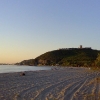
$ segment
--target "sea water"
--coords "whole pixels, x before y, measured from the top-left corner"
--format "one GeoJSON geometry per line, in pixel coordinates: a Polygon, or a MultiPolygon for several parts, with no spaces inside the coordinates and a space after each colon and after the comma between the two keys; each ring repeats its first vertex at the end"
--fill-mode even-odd
{"type": "Polygon", "coordinates": [[[52,67],[44,66],[27,66],[13,65],[0,65],[0,73],[6,73],[17,72],[30,71],[44,70],[50,70],[51,68],[52,67]]]}

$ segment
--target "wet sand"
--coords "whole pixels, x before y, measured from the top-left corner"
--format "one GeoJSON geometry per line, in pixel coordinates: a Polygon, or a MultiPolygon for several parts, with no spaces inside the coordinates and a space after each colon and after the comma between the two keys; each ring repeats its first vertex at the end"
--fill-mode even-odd
{"type": "Polygon", "coordinates": [[[50,70],[38,71],[32,71],[24,72],[25,74],[25,76],[20,76],[21,72],[10,73],[0,74],[0,100],[100,100],[100,72],[95,72],[85,68],[75,68],[71,67],[73,68],[59,68],[50,70]]]}

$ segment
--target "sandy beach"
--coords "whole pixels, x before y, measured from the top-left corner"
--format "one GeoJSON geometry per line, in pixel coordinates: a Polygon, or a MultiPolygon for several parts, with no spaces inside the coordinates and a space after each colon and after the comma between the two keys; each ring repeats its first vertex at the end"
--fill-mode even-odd
{"type": "Polygon", "coordinates": [[[48,70],[36,71],[32,71],[24,72],[25,74],[25,76],[20,76],[21,72],[10,73],[0,74],[0,100],[100,100],[100,72],[91,71],[91,70],[84,68],[73,68],[68,67],[70,68],[60,68],[48,70]]]}

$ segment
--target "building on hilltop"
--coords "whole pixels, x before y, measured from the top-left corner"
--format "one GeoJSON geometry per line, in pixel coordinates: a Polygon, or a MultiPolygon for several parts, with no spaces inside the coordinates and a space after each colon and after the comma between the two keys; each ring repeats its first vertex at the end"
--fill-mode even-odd
{"type": "Polygon", "coordinates": [[[76,48],[59,48],[59,50],[72,50],[79,49],[91,49],[91,47],[85,47],[83,48],[83,46],[81,44],[80,47],[76,48]]]}
{"type": "Polygon", "coordinates": [[[82,45],[80,45],[81,50],[82,49],[82,45]]]}

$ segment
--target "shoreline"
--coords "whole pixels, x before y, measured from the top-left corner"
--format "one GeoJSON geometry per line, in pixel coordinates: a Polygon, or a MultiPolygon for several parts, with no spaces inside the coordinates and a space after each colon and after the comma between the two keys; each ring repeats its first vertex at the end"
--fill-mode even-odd
{"type": "Polygon", "coordinates": [[[55,100],[53,99],[60,100],[81,100],[89,100],[92,98],[100,98],[100,72],[98,72],[98,75],[96,72],[92,72],[89,70],[85,68],[72,68],[68,67],[70,68],[61,68],[50,70],[29,71],[24,71],[25,75],[26,76],[23,76],[19,75],[23,72],[5,73],[0,73],[0,100],[55,100]],[[90,99],[87,99],[88,98],[90,99]]]}
{"type": "Polygon", "coordinates": [[[31,71],[44,70],[49,70],[53,67],[43,66],[44,67],[38,66],[40,67],[34,66],[24,66],[10,65],[2,65],[4,66],[0,66],[0,73],[11,73],[18,72],[27,71],[31,71]]]}

